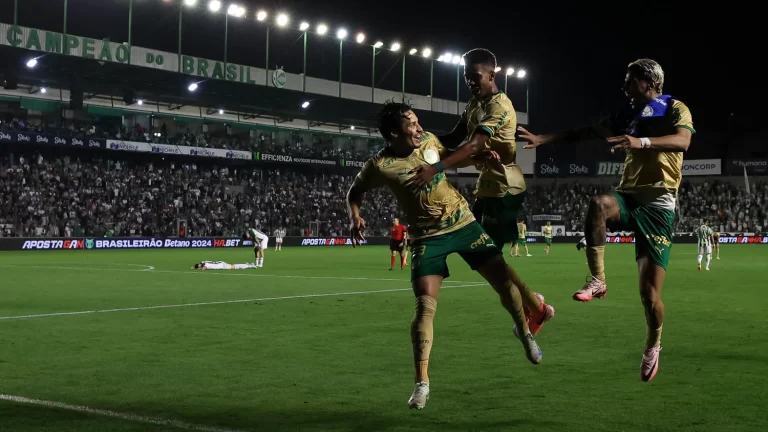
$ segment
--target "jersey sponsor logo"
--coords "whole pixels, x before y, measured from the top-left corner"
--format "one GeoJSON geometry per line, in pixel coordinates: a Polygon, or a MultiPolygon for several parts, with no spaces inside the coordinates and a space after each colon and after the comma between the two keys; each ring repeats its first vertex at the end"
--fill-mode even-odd
{"type": "Polygon", "coordinates": [[[59,249],[63,250],[70,249],[83,249],[85,243],[80,239],[66,239],[64,240],[27,240],[22,245],[22,250],[55,250],[59,249]]]}

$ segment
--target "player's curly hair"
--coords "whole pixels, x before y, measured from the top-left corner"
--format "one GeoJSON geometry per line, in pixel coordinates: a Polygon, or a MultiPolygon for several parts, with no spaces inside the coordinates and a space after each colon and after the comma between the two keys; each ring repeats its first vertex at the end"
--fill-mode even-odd
{"type": "Polygon", "coordinates": [[[494,69],[497,67],[497,62],[496,57],[490,50],[482,48],[476,48],[467,52],[462,56],[464,60],[465,64],[470,65],[480,64],[481,65],[487,65],[494,69]]]}
{"type": "Polygon", "coordinates": [[[398,102],[393,99],[390,99],[385,102],[378,114],[378,128],[382,136],[385,140],[390,141],[392,137],[392,132],[400,131],[402,119],[405,118],[406,113],[413,110],[412,106],[404,101],[398,102]]]}
{"type": "Polygon", "coordinates": [[[638,73],[642,78],[652,83],[654,90],[658,93],[662,93],[664,82],[664,71],[659,63],[651,59],[643,58],[645,59],[640,59],[633,62],[628,65],[628,70],[638,73]]]}

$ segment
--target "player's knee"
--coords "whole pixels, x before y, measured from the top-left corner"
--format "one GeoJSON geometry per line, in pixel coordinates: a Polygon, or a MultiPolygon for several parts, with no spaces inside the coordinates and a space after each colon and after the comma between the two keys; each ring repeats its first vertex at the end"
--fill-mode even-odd
{"type": "Polygon", "coordinates": [[[415,311],[414,322],[425,320],[432,320],[436,313],[437,299],[431,296],[427,295],[421,295],[416,298],[415,303],[415,311]]]}
{"type": "Polygon", "coordinates": [[[646,284],[641,290],[641,300],[644,306],[651,307],[660,303],[661,303],[661,296],[659,291],[654,285],[650,284],[646,284]]]}

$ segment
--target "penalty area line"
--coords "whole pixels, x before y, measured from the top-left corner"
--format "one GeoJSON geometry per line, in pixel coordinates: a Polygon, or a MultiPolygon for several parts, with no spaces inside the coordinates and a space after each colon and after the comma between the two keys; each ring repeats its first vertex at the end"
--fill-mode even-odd
{"type": "MultiPolygon", "coordinates": [[[[395,289],[388,289],[347,292],[312,294],[272,297],[204,302],[164,305],[109,309],[51,313],[8,316],[0,316],[0,320],[28,319],[35,318],[96,314],[100,314],[118,312],[137,311],[191,307],[196,306],[221,305],[263,301],[273,301],[312,298],[346,296],[411,291],[411,288],[399,288],[395,289]]],[[[473,284],[449,286],[443,286],[442,289],[463,288],[487,285],[487,283],[473,283],[473,284]]]]}
{"type": "Polygon", "coordinates": [[[19,396],[0,394],[0,400],[23,404],[39,406],[96,415],[118,419],[163,426],[171,426],[183,429],[207,432],[245,432],[241,430],[202,425],[184,422],[183,421],[154,417],[145,416],[129,413],[125,413],[70,404],[60,402],[35,399],[19,396]]]}

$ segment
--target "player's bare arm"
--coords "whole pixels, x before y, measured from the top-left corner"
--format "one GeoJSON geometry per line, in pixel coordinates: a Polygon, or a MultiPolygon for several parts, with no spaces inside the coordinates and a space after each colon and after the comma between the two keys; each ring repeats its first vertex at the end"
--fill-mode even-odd
{"type": "Polygon", "coordinates": [[[478,160],[478,156],[484,155],[489,159],[493,158],[495,152],[485,151],[485,144],[490,138],[490,134],[481,129],[477,129],[473,134],[469,141],[458,149],[448,155],[445,159],[432,165],[423,165],[418,167],[412,171],[415,175],[411,181],[411,184],[420,188],[426,186],[437,173],[452,167],[456,167],[462,162],[474,157],[478,160]]]}
{"type": "Polygon", "coordinates": [[[353,246],[360,245],[362,241],[366,241],[363,233],[366,227],[366,222],[360,215],[360,204],[362,200],[362,196],[365,192],[364,188],[357,184],[353,184],[350,188],[347,194],[347,204],[350,221],[350,234],[353,246]]]}
{"type": "Polygon", "coordinates": [[[690,145],[693,133],[688,128],[678,127],[675,134],[660,137],[644,138],[638,138],[627,135],[616,136],[607,138],[607,142],[613,145],[611,151],[622,149],[647,149],[660,151],[679,152],[686,152],[690,145]]]}

